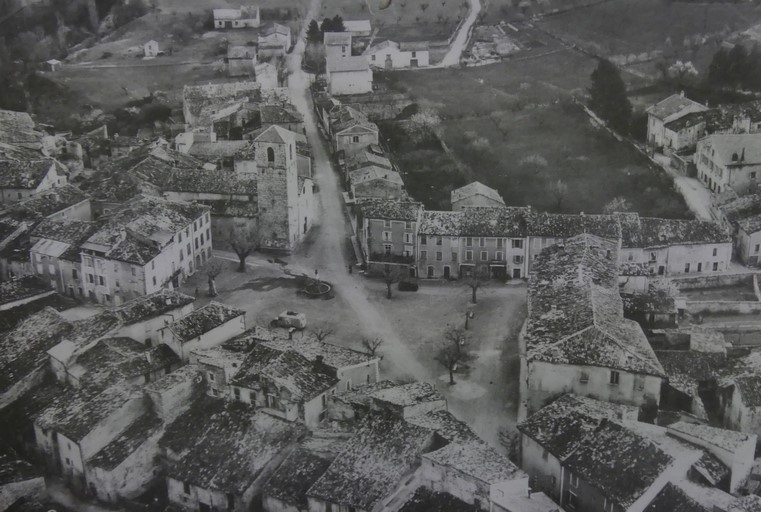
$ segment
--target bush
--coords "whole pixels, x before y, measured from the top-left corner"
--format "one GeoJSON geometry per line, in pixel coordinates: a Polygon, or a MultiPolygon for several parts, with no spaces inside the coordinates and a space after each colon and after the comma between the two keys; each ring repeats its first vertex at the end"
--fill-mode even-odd
{"type": "Polygon", "coordinates": [[[100,58],[102,59],[106,59],[111,57],[113,56],[112,52],[106,51],[104,52],[103,52],[100,58]]]}

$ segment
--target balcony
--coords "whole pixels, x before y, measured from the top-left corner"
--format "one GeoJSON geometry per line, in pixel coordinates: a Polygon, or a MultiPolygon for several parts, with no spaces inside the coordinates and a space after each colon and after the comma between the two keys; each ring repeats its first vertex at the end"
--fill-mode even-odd
{"type": "Polygon", "coordinates": [[[390,263],[405,264],[414,264],[414,256],[406,256],[398,254],[389,254],[376,252],[370,254],[369,261],[374,262],[390,263]]]}

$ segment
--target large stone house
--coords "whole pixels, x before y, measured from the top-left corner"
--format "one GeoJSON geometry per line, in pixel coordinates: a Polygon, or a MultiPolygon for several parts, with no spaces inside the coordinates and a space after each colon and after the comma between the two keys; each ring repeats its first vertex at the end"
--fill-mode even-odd
{"type": "Polygon", "coordinates": [[[371,92],[373,87],[373,73],[367,60],[364,56],[349,56],[347,57],[328,57],[326,65],[326,75],[329,93],[332,95],[341,95],[362,94],[371,92]]]}
{"type": "Polygon", "coordinates": [[[30,197],[37,193],[65,185],[68,180],[68,174],[65,168],[55,160],[49,159],[26,160],[22,161],[0,159],[0,204],[10,204],[30,197]]]}
{"type": "Polygon", "coordinates": [[[379,200],[368,200],[358,204],[357,227],[357,237],[369,274],[383,275],[388,272],[396,272],[399,278],[416,275],[417,227],[422,211],[422,204],[413,202],[399,202],[379,200]]]}
{"type": "Polygon", "coordinates": [[[701,104],[687,98],[683,94],[675,94],[653,105],[647,109],[648,119],[647,139],[649,144],[657,148],[663,148],[680,149],[674,145],[677,141],[674,136],[676,132],[672,129],[667,128],[667,125],[693,112],[701,112],[709,109],[701,104]]]}
{"type": "Polygon", "coordinates": [[[697,145],[697,151],[695,157],[698,177],[710,191],[720,194],[730,189],[741,195],[754,192],[757,187],[761,168],[761,134],[714,134],[700,140],[697,145]]]}
{"type": "Polygon", "coordinates": [[[323,36],[323,41],[326,54],[326,59],[341,59],[351,57],[352,51],[352,32],[325,32],[323,36]]]}
{"type": "Polygon", "coordinates": [[[723,204],[719,208],[724,221],[732,228],[734,243],[734,253],[743,264],[753,266],[758,265],[761,254],[761,194],[752,194],[737,198],[723,204]]]}
{"type": "Polygon", "coordinates": [[[639,407],[647,403],[658,404],[665,373],[639,325],[623,317],[623,305],[618,286],[617,244],[592,235],[581,235],[544,250],[534,264],[529,280],[528,303],[528,318],[521,336],[521,393],[520,416],[531,414],[562,394],[571,392],[612,402],[639,407]]]}
{"type": "Polygon", "coordinates": [[[188,361],[192,352],[198,350],[214,347],[226,340],[241,334],[245,331],[245,312],[217,302],[210,303],[169,324],[165,328],[160,330],[160,342],[170,347],[177,356],[184,361],[188,361]]]}
{"type": "Polygon", "coordinates": [[[452,190],[450,197],[451,207],[453,211],[459,211],[468,206],[495,207],[502,207],[506,206],[504,200],[497,191],[477,181],[476,181],[462,187],[452,190]]]}
{"type": "Polygon", "coordinates": [[[243,6],[239,9],[232,9],[228,8],[220,9],[213,9],[214,26],[216,29],[235,28],[258,28],[261,22],[260,11],[259,6],[243,6]]]}
{"type": "Polygon", "coordinates": [[[286,54],[290,49],[292,43],[290,27],[277,23],[273,23],[265,29],[258,37],[258,41],[257,53],[260,60],[268,59],[275,57],[284,58],[286,54]]]}
{"type": "Polygon", "coordinates": [[[329,129],[334,153],[343,153],[344,157],[351,157],[366,150],[369,145],[377,145],[379,141],[379,130],[376,124],[369,121],[366,115],[352,107],[342,105],[330,111],[329,120],[329,129]]]}

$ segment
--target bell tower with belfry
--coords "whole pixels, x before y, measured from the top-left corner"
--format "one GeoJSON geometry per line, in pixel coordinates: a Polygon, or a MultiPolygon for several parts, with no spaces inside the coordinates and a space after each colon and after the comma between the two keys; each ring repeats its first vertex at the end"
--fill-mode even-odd
{"type": "Polygon", "coordinates": [[[289,251],[295,247],[299,240],[298,217],[298,171],[295,134],[273,124],[254,139],[255,161],[256,161],[258,226],[260,245],[262,249],[289,251]]]}

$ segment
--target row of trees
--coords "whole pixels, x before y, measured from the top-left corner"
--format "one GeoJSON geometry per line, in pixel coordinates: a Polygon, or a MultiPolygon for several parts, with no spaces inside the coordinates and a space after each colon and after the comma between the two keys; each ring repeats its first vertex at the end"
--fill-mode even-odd
{"type": "Polygon", "coordinates": [[[324,33],[329,32],[343,32],[346,30],[341,15],[337,15],[332,18],[325,18],[320,25],[316,20],[312,20],[308,26],[307,31],[307,43],[322,44],[324,33]]]}

